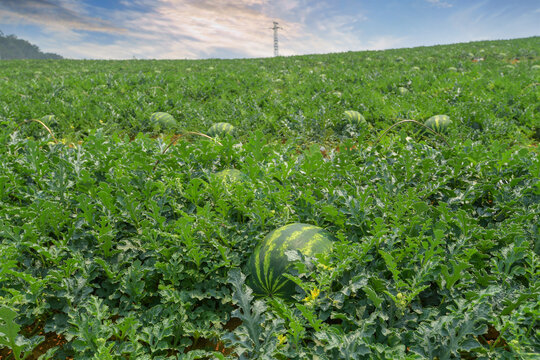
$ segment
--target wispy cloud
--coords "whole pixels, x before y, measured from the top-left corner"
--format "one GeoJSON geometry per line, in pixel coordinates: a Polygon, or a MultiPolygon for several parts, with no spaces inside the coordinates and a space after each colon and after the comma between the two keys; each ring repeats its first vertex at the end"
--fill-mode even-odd
{"type": "Polygon", "coordinates": [[[3,23],[22,23],[26,24],[30,23],[60,30],[65,29],[90,31],[105,32],[121,32],[123,29],[109,22],[99,18],[84,15],[80,2],[76,2],[63,0],[56,1],[50,0],[2,0],[0,3],[0,21],[3,23]]]}
{"type": "Polygon", "coordinates": [[[453,7],[453,5],[447,2],[439,0],[425,0],[429,3],[437,7],[444,8],[449,8],[453,7]]]}
{"type": "Polygon", "coordinates": [[[448,25],[455,37],[454,41],[469,41],[499,39],[504,39],[514,37],[523,37],[539,34],[533,30],[538,29],[538,17],[534,12],[527,8],[526,4],[518,3],[511,3],[494,7],[490,0],[483,0],[485,1],[472,2],[469,6],[460,8],[448,17],[448,25]]]}
{"type": "MultiPolygon", "coordinates": [[[[66,40],[61,52],[72,57],[123,58],[186,58],[219,57],[221,53],[231,57],[262,57],[271,56],[273,52],[272,21],[278,21],[282,29],[279,34],[280,42],[280,54],[291,55],[319,52],[333,52],[369,48],[371,43],[362,43],[359,39],[360,33],[353,27],[358,23],[367,19],[363,14],[345,15],[339,12],[331,13],[329,3],[321,2],[313,4],[306,0],[278,0],[271,2],[264,0],[222,0],[218,2],[210,0],[136,0],[123,2],[124,7],[119,11],[108,11],[102,15],[107,17],[106,22],[116,24],[127,32],[105,45],[90,38],[83,42],[72,41],[82,34],[70,32],[59,33],[56,38],[66,40]],[[316,18],[321,21],[310,23],[311,18],[316,18]]],[[[64,4],[59,11],[77,13],[64,4]]],[[[82,28],[81,23],[90,18],[79,15],[78,28],[82,28]]],[[[78,10],[84,14],[84,8],[78,10]]]]}
{"type": "Polygon", "coordinates": [[[269,28],[272,23],[272,19],[262,11],[263,0],[224,0],[214,7],[207,4],[208,0],[198,1],[182,1],[164,0],[156,3],[151,10],[147,11],[144,15],[137,11],[126,11],[113,15],[126,27],[132,30],[131,34],[138,41],[153,41],[156,45],[161,46],[160,52],[162,57],[191,57],[195,54],[208,55],[214,53],[215,49],[220,48],[230,49],[248,56],[263,56],[268,54],[267,47],[264,40],[270,36],[271,32],[269,28]]]}

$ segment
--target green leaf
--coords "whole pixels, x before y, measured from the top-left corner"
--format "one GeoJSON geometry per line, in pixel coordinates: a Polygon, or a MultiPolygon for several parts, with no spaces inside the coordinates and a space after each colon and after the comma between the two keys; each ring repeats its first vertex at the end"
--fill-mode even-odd
{"type": "Polygon", "coordinates": [[[11,349],[14,355],[17,360],[24,358],[24,352],[30,350],[29,346],[32,342],[18,335],[21,328],[15,321],[17,316],[17,312],[5,306],[0,306],[0,344],[11,349]]]}
{"type": "Polygon", "coordinates": [[[368,297],[372,302],[375,306],[376,308],[380,308],[380,306],[383,301],[383,299],[379,297],[375,291],[369,286],[364,286],[362,288],[368,297]]]}

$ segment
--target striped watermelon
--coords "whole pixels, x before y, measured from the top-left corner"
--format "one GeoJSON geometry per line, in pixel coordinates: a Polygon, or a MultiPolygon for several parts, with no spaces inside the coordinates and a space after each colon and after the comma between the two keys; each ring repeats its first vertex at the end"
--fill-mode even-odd
{"type": "Polygon", "coordinates": [[[229,123],[224,122],[220,122],[214,124],[209,128],[208,133],[209,136],[214,137],[218,136],[222,137],[228,134],[232,135],[234,131],[234,126],[229,123]]]}
{"type": "Polygon", "coordinates": [[[356,124],[361,126],[365,126],[368,124],[367,123],[363,115],[356,111],[352,110],[348,110],[344,112],[344,114],[349,123],[356,124]]]}
{"type": "Polygon", "coordinates": [[[160,129],[166,130],[173,129],[176,127],[177,123],[173,116],[168,113],[164,112],[156,112],[151,115],[150,120],[150,125],[151,125],[153,129],[158,130],[156,129],[162,130],[160,129]]]}
{"type": "Polygon", "coordinates": [[[445,115],[436,115],[431,117],[423,124],[426,126],[435,131],[439,133],[447,133],[452,122],[449,116],[445,115]]]}
{"type": "Polygon", "coordinates": [[[268,296],[273,297],[290,298],[295,292],[295,284],[283,276],[291,265],[286,255],[286,251],[291,250],[299,250],[304,256],[310,256],[329,251],[332,245],[333,239],[332,235],[324,229],[313,225],[298,223],[293,223],[277,229],[268,234],[255,249],[248,262],[247,267],[247,273],[249,274],[248,283],[256,296],[268,296]]]}

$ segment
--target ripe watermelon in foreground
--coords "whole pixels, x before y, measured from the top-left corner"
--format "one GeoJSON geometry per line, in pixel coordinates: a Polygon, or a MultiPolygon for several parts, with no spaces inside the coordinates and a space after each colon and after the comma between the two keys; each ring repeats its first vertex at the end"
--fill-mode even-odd
{"type": "Polygon", "coordinates": [[[287,257],[286,252],[290,250],[298,250],[305,256],[312,256],[329,251],[331,249],[334,238],[329,232],[319,227],[313,225],[298,223],[293,223],[277,229],[268,234],[255,249],[247,264],[248,281],[248,285],[253,289],[254,295],[286,298],[290,298],[295,292],[295,284],[283,275],[292,264],[287,257]]]}

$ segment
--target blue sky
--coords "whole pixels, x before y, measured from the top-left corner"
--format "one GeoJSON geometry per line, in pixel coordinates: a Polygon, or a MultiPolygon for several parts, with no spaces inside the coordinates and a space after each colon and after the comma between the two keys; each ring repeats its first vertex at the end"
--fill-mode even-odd
{"type": "Polygon", "coordinates": [[[279,21],[280,55],[289,55],[387,49],[484,40],[507,39],[540,35],[540,1],[533,0],[289,0],[0,0],[0,30],[5,34],[14,34],[39,46],[43,51],[56,53],[68,58],[85,59],[128,59],[132,58],[169,59],[233,58],[267,57],[273,55],[273,42],[272,21],[279,21]]]}

